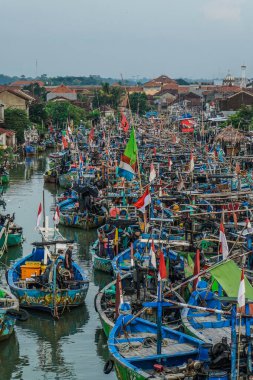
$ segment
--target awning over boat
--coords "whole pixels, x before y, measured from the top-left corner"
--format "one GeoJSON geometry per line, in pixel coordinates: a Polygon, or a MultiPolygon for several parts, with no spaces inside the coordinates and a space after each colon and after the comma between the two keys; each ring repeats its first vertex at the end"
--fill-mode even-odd
{"type": "MultiPolygon", "coordinates": [[[[228,261],[210,270],[210,272],[212,275],[222,287],[226,293],[228,297],[237,297],[238,293],[241,276],[241,269],[231,260],[228,261]]],[[[253,288],[245,276],[245,287],[246,293],[245,297],[248,299],[253,301],[253,288]]]]}

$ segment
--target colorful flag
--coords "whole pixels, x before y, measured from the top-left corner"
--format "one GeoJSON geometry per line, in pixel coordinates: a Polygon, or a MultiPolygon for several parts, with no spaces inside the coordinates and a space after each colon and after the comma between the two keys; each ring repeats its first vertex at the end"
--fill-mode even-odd
{"type": "Polygon", "coordinates": [[[156,177],[156,172],[154,166],[154,165],[152,162],[150,168],[149,182],[152,182],[156,177]]]}
{"type": "Polygon", "coordinates": [[[37,216],[37,227],[39,227],[41,219],[42,213],[42,206],[40,202],[38,209],[37,216]]]}
{"type": "Polygon", "coordinates": [[[125,115],[122,111],[121,114],[121,124],[122,128],[125,133],[127,132],[129,128],[129,124],[125,115]]]}
{"type": "Polygon", "coordinates": [[[164,256],[162,252],[160,252],[159,261],[159,266],[158,279],[159,281],[166,280],[167,278],[167,274],[165,262],[164,256]]]}
{"type": "Polygon", "coordinates": [[[153,150],[153,155],[156,156],[157,152],[156,147],[154,147],[153,150]]]}
{"type": "Polygon", "coordinates": [[[57,224],[58,226],[60,219],[60,213],[59,206],[57,206],[56,209],[55,214],[53,219],[56,226],[57,224]]]}
{"type": "Polygon", "coordinates": [[[238,306],[241,308],[245,306],[245,286],[244,273],[244,269],[242,269],[241,278],[239,287],[238,296],[238,306]]]}
{"type": "Polygon", "coordinates": [[[224,260],[228,257],[229,251],[227,241],[225,234],[225,229],[223,223],[221,223],[220,226],[220,233],[219,237],[220,247],[220,254],[221,252],[223,256],[223,260],[224,260]]]}
{"type": "Polygon", "coordinates": [[[131,267],[134,267],[134,252],[133,243],[131,243],[130,246],[130,253],[131,267]]]}
{"type": "Polygon", "coordinates": [[[157,268],[156,259],[155,251],[154,240],[152,239],[151,247],[150,248],[151,264],[154,268],[157,268]]]}
{"type": "Polygon", "coordinates": [[[63,149],[67,149],[68,147],[68,142],[66,138],[67,137],[62,136],[62,145],[63,149]]]}
{"type": "Polygon", "coordinates": [[[125,149],[124,153],[121,158],[120,164],[118,170],[118,175],[127,179],[127,180],[131,180],[134,178],[137,166],[137,156],[138,152],[137,145],[135,137],[135,132],[133,127],[130,134],[130,137],[125,149]]]}
{"type": "Polygon", "coordinates": [[[145,213],[145,209],[151,202],[151,198],[150,194],[149,187],[147,187],[144,193],[137,201],[134,205],[137,209],[143,213],[145,213]]]}

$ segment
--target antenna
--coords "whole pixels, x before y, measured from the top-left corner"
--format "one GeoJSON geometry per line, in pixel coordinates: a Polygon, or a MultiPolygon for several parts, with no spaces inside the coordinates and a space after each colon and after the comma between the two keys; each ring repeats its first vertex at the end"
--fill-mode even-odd
{"type": "Polygon", "coordinates": [[[242,88],[246,88],[246,65],[241,65],[241,82],[240,87],[242,88]]]}
{"type": "Polygon", "coordinates": [[[36,60],[35,67],[36,65],[35,70],[36,68],[35,72],[35,76],[37,79],[38,71],[38,62],[36,58],[36,60]]]}

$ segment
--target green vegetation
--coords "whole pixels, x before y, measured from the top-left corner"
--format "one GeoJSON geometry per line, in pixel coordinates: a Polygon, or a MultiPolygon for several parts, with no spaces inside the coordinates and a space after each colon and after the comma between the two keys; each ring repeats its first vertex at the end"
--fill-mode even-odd
{"type": "Polygon", "coordinates": [[[46,122],[48,117],[47,113],[45,109],[46,106],[45,103],[32,103],[29,108],[29,115],[30,121],[36,124],[41,124],[46,122]]]}
{"type": "Polygon", "coordinates": [[[95,90],[95,92],[93,100],[93,108],[99,108],[103,106],[110,106],[116,110],[117,110],[120,104],[125,91],[121,88],[123,87],[115,86],[111,86],[106,82],[102,84],[102,88],[98,90],[95,90]]]}
{"type": "Polygon", "coordinates": [[[46,104],[45,110],[49,119],[51,120],[53,124],[60,125],[66,123],[68,119],[73,120],[74,124],[79,124],[80,120],[84,120],[86,116],[86,114],[84,110],[79,107],[75,106],[69,102],[53,102],[51,101],[46,104]]]}
{"type": "Polygon", "coordinates": [[[24,86],[23,90],[28,91],[30,92],[32,96],[37,98],[41,100],[39,101],[46,101],[46,96],[47,92],[45,87],[40,87],[38,83],[32,83],[32,84],[25,86],[24,86]]]}
{"type": "Polygon", "coordinates": [[[240,110],[233,115],[230,116],[226,124],[228,125],[232,124],[233,127],[245,131],[253,130],[253,107],[243,106],[240,110]]]}
{"type": "Polygon", "coordinates": [[[149,107],[148,108],[147,95],[144,93],[133,93],[129,95],[129,99],[131,110],[134,113],[136,113],[140,115],[144,115],[147,111],[149,107]]]}
{"type": "Polygon", "coordinates": [[[31,124],[25,111],[23,110],[18,109],[14,108],[9,108],[5,110],[5,128],[14,130],[16,132],[17,142],[21,144],[24,140],[24,130],[28,128],[31,124]]]}

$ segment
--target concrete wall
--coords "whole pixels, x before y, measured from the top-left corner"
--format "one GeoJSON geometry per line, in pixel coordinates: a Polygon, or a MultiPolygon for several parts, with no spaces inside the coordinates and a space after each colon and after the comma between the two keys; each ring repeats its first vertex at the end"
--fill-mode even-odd
{"type": "Polygon", "coordinates": [[[15,108],[23,110],[25,110],[27,113],[28,115],[29,108],[25,100],[18,96],[7,91],[4,91],[0,93],[0,103],[4,104],[4,107],[7,108],[15,108]]]}
{"type": "Polygon", "coordinates": [[[2,146],[6,146],[6,134],[4,133],[2,134],[0,134],[0,145],[2,146]]]}
{"type": "Polygon", "coordinates": [[[4,106],[0,104],[0,123],[3,123],[4,121],[4,106]]]}

